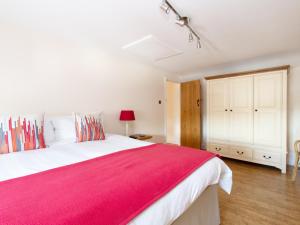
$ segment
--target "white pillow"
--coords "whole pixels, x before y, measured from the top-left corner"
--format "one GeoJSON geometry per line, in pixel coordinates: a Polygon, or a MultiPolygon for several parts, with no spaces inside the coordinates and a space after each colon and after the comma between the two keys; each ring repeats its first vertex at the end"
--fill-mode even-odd
{"type": "Polygon", "coordinates": [[[72,143],[76,142],[76,138],[75,125],[74,117],[72,115],[68,116],[56,116],[50,117],[46,116],[45,119],[45,135],[44,133],[46,145],[49,146],[59,143],[72,143]]]}
{"type": "Polygon", "coordinates": [[[47,147],[54,143],[55,141],[55,130],[52,120],[48,118],[45,115],[44,124],[44,135],[45,143],[47,147]]]}

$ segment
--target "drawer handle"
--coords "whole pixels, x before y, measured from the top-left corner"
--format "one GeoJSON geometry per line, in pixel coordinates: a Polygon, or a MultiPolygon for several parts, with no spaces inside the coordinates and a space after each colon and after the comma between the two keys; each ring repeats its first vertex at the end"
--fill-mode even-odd
{"type": "Polygon", "coordinates": [[[237,151],[236,150],[237,154],[242,155],[245,153],[243,151],[239,152],[241,151],[237,151]]]}
{"type": "Polygon", "coordinates": [[[263,158],[267,159],[271,159],[273,157],[269,156],[263,155],[263,158]]]}
{"type": "Polygon", "coordinates": [[[217,151],[221,151],[223,149],[216,147],[215,150],[217,151]]]}

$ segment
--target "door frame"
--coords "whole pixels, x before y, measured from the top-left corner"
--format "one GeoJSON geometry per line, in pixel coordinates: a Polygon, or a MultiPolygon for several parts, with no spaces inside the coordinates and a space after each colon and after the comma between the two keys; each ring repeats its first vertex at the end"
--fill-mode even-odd
{"type": "MultiPolygon", "coordinates": [[[[173,80],[171,80],[165,77],[164,80],[164,132],[165,140],[167,140],[168,132],[168,102],[167,83],[169,82],[176,83],[180,85],[181,83],[181,82],[173,80]]],[[[180,133],[178,143],[180,146],[181,142],[181,138],[180,140],[181,135],[180,133]]],[[[179,101],[181,107],[181,101],[180,94],[179,95],[179,101]]],[[[181,123],[181,119],[179,118],[179,123],[181,123]]],[[[179,115],[180,117],[180,110],[179,108],[179,115]]],[[[180,88],[179,87],[179,92],[180,92],[180,88]]]]}

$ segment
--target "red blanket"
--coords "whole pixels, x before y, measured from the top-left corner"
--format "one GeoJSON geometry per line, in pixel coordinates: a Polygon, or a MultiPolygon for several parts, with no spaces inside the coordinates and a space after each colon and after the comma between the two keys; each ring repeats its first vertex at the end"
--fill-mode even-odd
{"type": "Polygon", "coordinates": [[[23,177],[0,182],[0,225],[7,225],[113,225],[126,224],[153,203],[167,193],[199,167],[215,155],[208,152],[172,145],[155,144],[149,146],[122,151],[101,157],[23,177]]]}

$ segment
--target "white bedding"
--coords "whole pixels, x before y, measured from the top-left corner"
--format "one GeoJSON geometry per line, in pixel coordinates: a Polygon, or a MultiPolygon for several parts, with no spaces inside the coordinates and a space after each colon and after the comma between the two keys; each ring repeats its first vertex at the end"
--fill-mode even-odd
{"type": "MultiPolygon", "coordinates": [[[[6,154],[0,155],[0,181],[31,174],[50,169],[82,161],[122,150],[137,147],[148,145],[152,143],[136,140],[119,135],[107,134],[106,141],[101,141],[78,143],[58,143],[53,145],[47,149],[6,154]]],[[[232,172],[220,158],[213,158],[197,170],[175,188],[151,206],[130,222],[131,225],[169,225],[179,217],[199,196],[208,186],[218,183],[226,192],[230,193],[232,182],[232,172]]]]}

